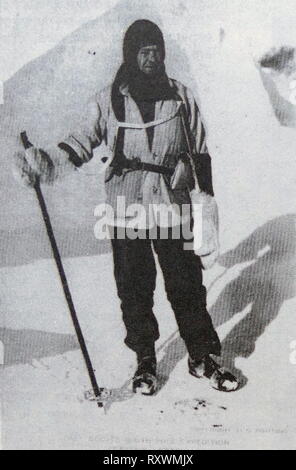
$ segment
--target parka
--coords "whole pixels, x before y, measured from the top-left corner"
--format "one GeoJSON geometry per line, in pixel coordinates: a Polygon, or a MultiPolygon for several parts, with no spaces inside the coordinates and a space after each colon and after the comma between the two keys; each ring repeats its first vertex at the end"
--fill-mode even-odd
{"type": "MultiPolygon", "coordinates": [[[[143,162],[175,168],[182,153],[188,151],[180,114],[180,106],[184,106],[196,152],[200,154],[207,152],[205,131],[198,106],[190,89],[174,79],[169,79],[169,84],[174,90],[176,99],[162,100],[156,102],[154,122],[144,123],[140,110],[129,92],[128,86],[120,86],[120,92],[124,96],[125,116],[125,123],[119,122],[116,118],[112,108],[111,99],[111,85],[102,90],[89,105],[87,117],[81,129],[71,133],[63,143],[74,151],[79,165],[88,162],[93,156],[93,150],[104,142],[112,153],[114,149],[119,127],[124,127],[124,142],[123,149],[125,156],[129,159],[138,158],[143,162]],[[146,130],[148,126],[154,126],[154,134],[152,146],[150,149],[146,130]]],[[[172,190],[166,176],[161,174],[148,171],[127,171],[120,175],[114,175],[111,180],[105,183],[106,195],[106,203],[112,207],[117,218],[121,218],[125,215],[118,213],[117,201],[119,197],[124,197],[126,206],[133,204],[140,204],[146,207],[153,204],[170,206],[175,205],[190,204],[189,190],[186,186],[172,190]]],[[[109,166],[106,171],[106,181],[113,169],[109,166]]]]}

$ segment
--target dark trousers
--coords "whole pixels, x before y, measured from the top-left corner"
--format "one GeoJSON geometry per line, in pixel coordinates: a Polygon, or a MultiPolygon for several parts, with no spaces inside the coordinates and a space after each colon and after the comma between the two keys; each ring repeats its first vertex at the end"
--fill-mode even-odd
{"type": "Polygon", "coordinates": [[[206,290],[202,283],[202,272],[200,260],[192,251],[184,251],[183,246],[184,240],[169,239],[134,239],[136,240],[112,238],[112,243],[114,263],[114,272],[123,315],[123,319],[127,333],[125,340],[126,345],[134,351],[139,354],[149,351],[159,337],[158,323],[153,313],[153,297],[156,281],[156,267],[152,247],[152,243],[157,256],[164,278],[167,296],[173,309],[180,333],[192,358],[198,360],[210,353],[220,355],[221,345],[206,307],[206,290]]]}

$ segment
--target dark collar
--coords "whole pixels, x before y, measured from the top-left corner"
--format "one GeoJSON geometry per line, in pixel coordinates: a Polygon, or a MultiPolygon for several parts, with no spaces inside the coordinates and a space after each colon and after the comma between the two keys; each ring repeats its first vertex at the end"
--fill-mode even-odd
{"type": "MultiPolygon", "coordinates": [[[[123,96],[127,96],[131,97],[129,90],[129,88],[128,84],[123,84],[119,86],[119,91],[123,96]]],[[[168,80],[170,88],[175,92],[177,93],[177,89],[174,82],[170,77],[168,80]]]]}

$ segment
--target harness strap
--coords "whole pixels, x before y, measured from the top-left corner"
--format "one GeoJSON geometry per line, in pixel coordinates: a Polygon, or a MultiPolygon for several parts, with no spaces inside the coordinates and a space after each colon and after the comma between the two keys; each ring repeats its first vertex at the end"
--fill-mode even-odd
{"type": "Polygon", "coordinates": [[[182,102],[179,102],[176,111],[170,116],[160,119],[156,120],[146,123],[136,123],[118,122],[117,126],[120,128],[143,129],[147,129],[147,128],[159,125],[169,121],[175,118],[179,112],[181,105],[182,107],[182,102]]]}

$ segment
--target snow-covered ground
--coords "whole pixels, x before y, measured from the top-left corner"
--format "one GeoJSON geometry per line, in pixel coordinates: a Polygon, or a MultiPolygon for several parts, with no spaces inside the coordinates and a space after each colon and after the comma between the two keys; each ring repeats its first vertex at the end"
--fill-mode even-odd
{"type": "Polygon", "coordinates": [[[65,263],[78,313],[100,384],[112,390],[112,399],[106,403],[105,409],[98,409],[95,404],[84,400],[84,393],[90,386],[60,287],[54,276],[55,265],[47,259],[26,266],[2,269],[6,295],[1,301],[5,317],[1,324],[0,337],[5,346],[5,367],[1,372],[3,447],[7,449],[59,449],[111,449],[160,448],[164,449],[239,448],[295,448],[295,365],[290,363],[290,343],[295,337],[295,298],[277,305],[268,284],[272,279],[253,265],[262,262],[261,267],[279,269],[276,259],[239,264],[227,270],[218,265],[207,277],[208,286],[214,282],[209,291],[209,299],[216,325],[222,321],[215,305],[229,306],[230,298],[244,297],[233,315],[218,327],[218,331],[225,346],[224,360],[234,365],[246,379],[246,385],[235,393],[227,394],[210,389],[207,383],[193,378],[187,373],[185,348],[177,333],[175,321],[165,296],[162,278],[159,272],[155,303],[155,311],[160,324],[161,338],[158,342],[160,388],[155,397],[136,396],[131,393],[129,380],[132,376],[135,365],[134,355],[122,345],[124,334],[113,278],[111,254],[70,259],[65,263]],[[260,297],[260,292],[248,293],[248,287],[243,284],[238,292],[235,283],[252,273],[250,269],[257,273],[258,282],[262,280],[261,295],[271,294],[273,301],[260,297]],[[259,309],[254,312],[256,298],[269,303],[264,315],[259,309]],[[256,346],[253,352],[252,341],[256,346]]]}
{"type": "Polygon", "coordinates": [[[0,80],[4,80],[4,104],[0,106],[0,237],[0,365],[2,446],[6,449],[80,449],[158,448],[167,449],[242,448],[295,449],[296,365],[292,347],[296,339],[296,283],[295,168],[296,130],[279,126],[255,61],[275,46],[296,46],[295,19],[296,1],[210,0],[123,1],[114,9],[115,1],[93,0],[69,1],[1,0],[1,37],[8,47],[1,50],[0,80]],[[207,383],[196,380],[187,373],[185,348],[178,336],[174,318],[166,297],[160,272],[155,295],[155,310],[160,326],[161,338],[158,342],[160,389],[154,397],[132,396],[129,382],[135,367],[135,356],[123,345],[124,331],[112,271],[112,259],[108,245],[98,243],[93,234],[94,208],[103,198],[98,156],[75,175],[44,191],[81,323],[100,384],[113,390],[112,398],[103,410],[84,400],[84,393],[90,386],[53,262],[34,194],[16,185],[11,175],[10,163],[13,153],[19,146],[18,132],[26,128],[34,142],[46,145],[59,138],[81,118],[85,99],[98,87],[105,86],[118,66],[122,35],[128,23],[140,15],[155,19],[162,25],[167,39],[167,66],[170,75],[189,84],[198,95],[207,128],[209,149],[213,159],[214,185],[220,212],[222,255],[217,265],[205,274],[210,310],[223,343],[223,362],[241,376],[243,387],[235,393],[225,394],[210,389],[207,383]]]}

